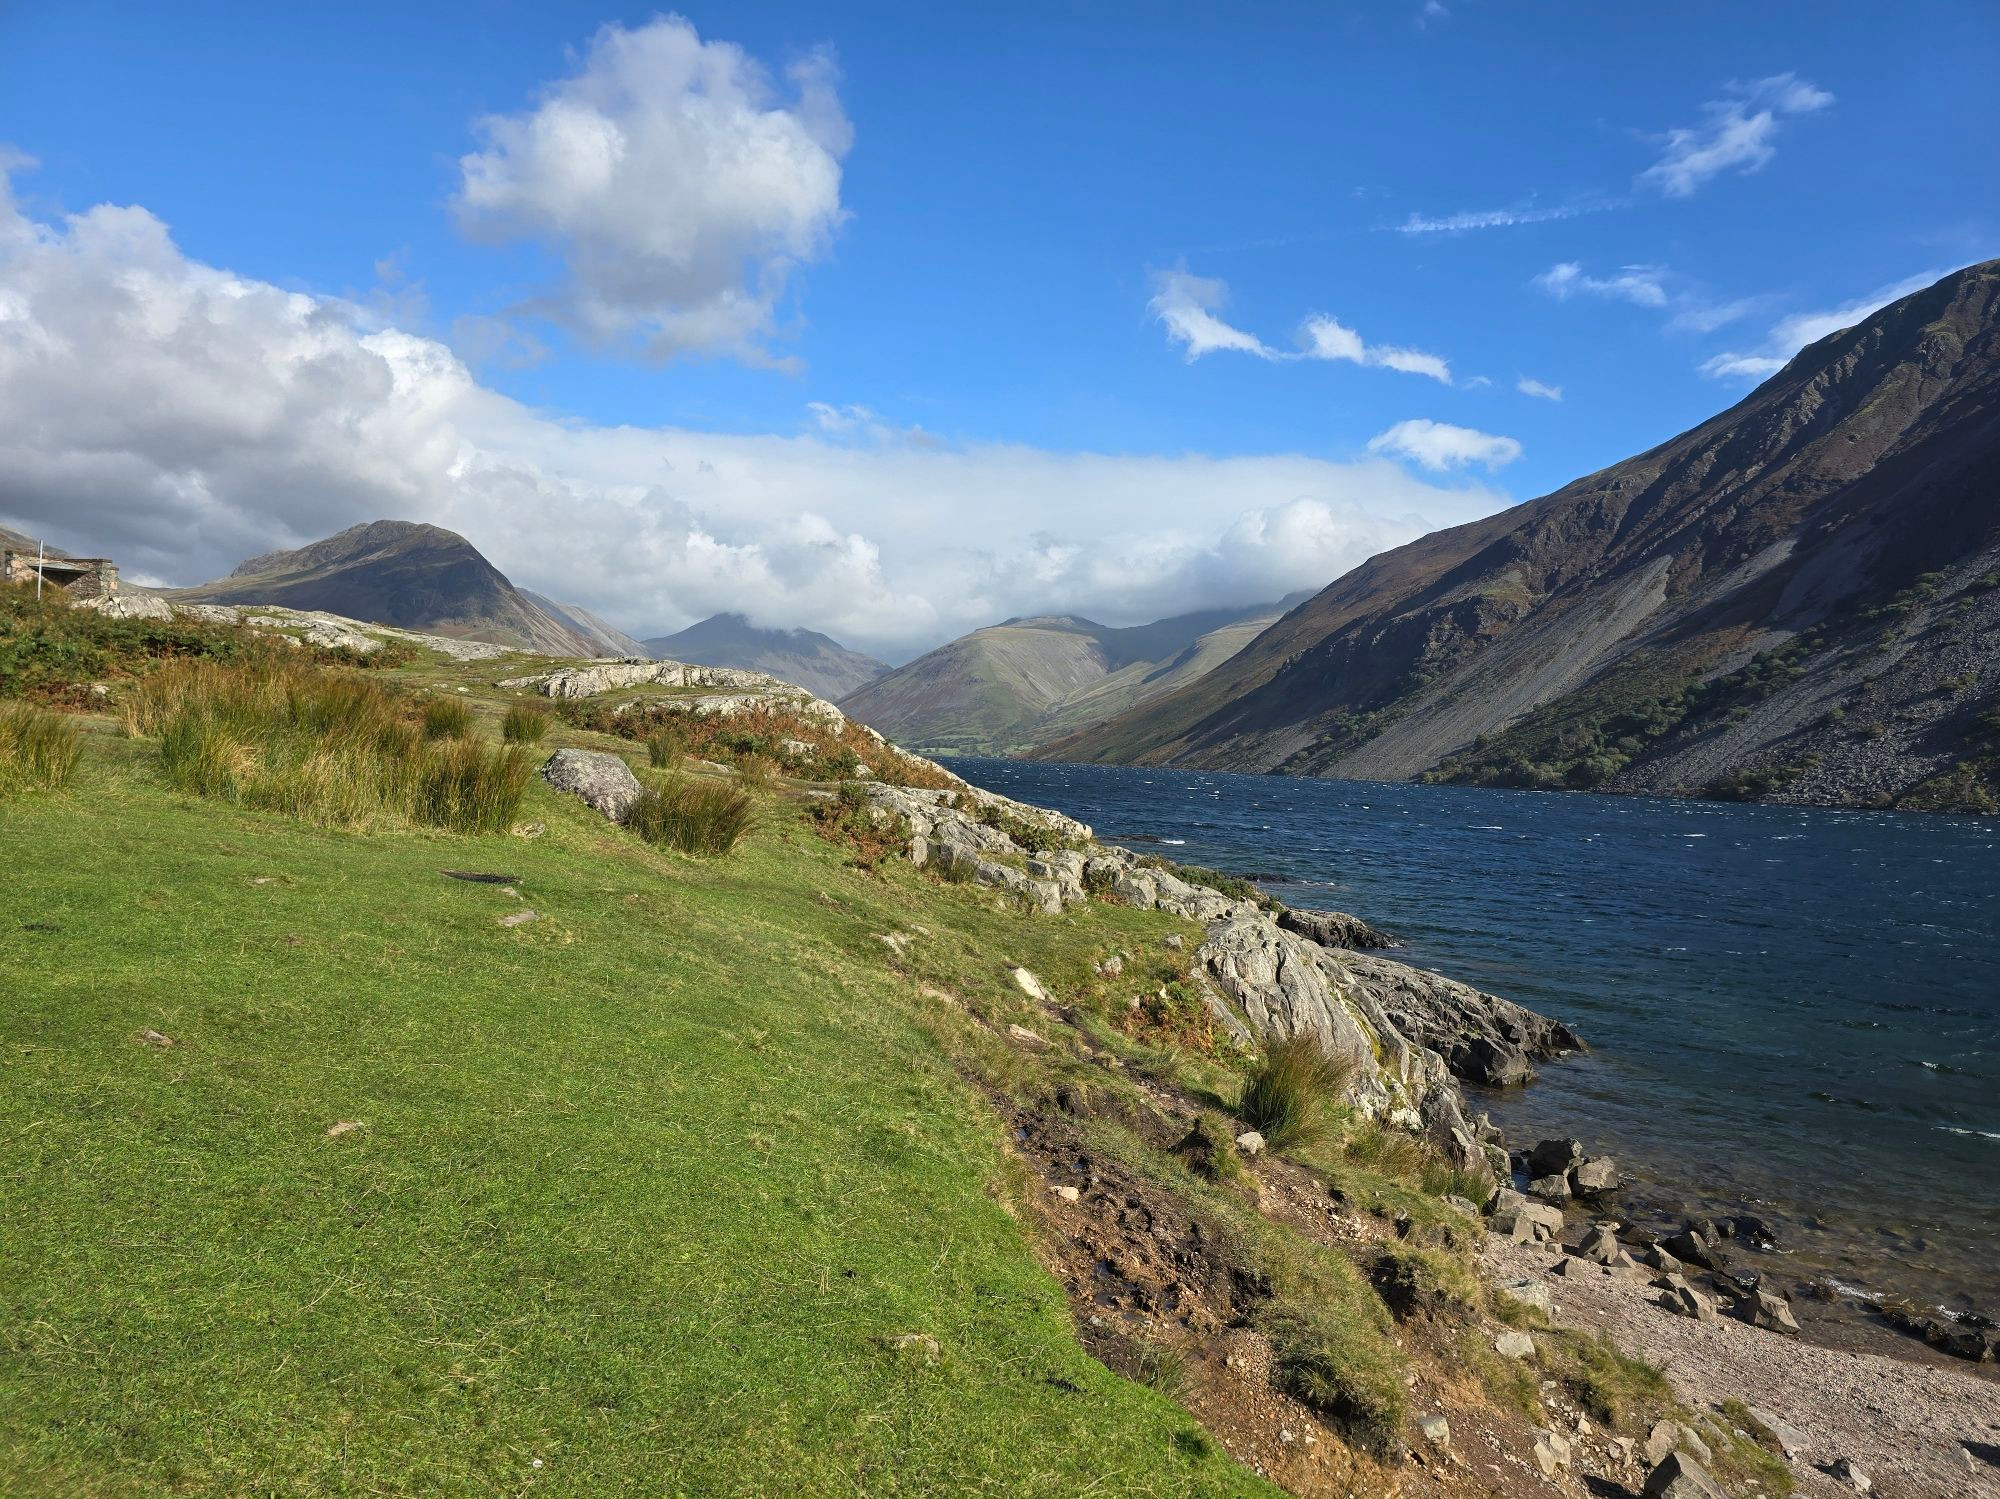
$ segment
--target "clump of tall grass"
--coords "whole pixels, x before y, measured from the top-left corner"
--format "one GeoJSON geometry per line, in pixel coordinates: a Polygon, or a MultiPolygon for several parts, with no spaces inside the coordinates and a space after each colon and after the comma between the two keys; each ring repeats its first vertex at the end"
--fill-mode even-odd
{"type": "Polygon", "coordinates": [[[650,764],[654,769],[671,770],[677,766],[682,750],[682,742],[679,737],[663,729],[658,729],[646,735],[644,741],[650,764]]]}
{"type": "Polygon", "coordinates": [[[1341,1097],[1353,1079],[1354,1067],[1350,1060],[1329,1055],[1317,1033],[1303,1032],[1270,1043],[1260,1064],[1244,1084],[1236,1112],[1275,1149],[1310,1143],[1325,1131],[1329,1107],[1341,1097]]]}
{"type": "Polygon", "coordinates": [[[518,703],[509,707],[503,719],[502,735],[505,742],[525,745],[538,743],[544,737],[553,716],[547,708],[535,704],[518,703]]]}
{"type": "Polygon", "coordinates": [[[428,699],[423,708],[422,727],[426,740],[468,739],[472,733],[472,716],[468,705],[458,698],[439,696],[428,699]]]}
{"type": "Polygon", "coordinates": [[[17,787],[58,790],[69,780],[80,755],[80,739],[74,726],[63,715],[24,703],[0,707],[0,794],[17,787]]]}
{"type": "Polygon", "coordinates": [[[521,748],[488,749],[465,737],[428,737],[429,708],[414,722],[402,698],[372,682],[302,663],[271,662],[231,667],[199,659],[168,662],[144,680],[128,701],[126,723],[133,734],[157,737],[166,778],[182,790],[327,824],[348,824],[379,817],[470,833],[505,831],[512,823],[531,773],[527,755],[521,748]]]}
{"type": "Polygon", "coordinates": [[[697,855],[724,855],[732,852],[753,827],[756,815],[754,799],[741,788],[718,782],[677,777],[641,795],[628,810],[624,825],[650,843],[663,844],[697,855]]]}

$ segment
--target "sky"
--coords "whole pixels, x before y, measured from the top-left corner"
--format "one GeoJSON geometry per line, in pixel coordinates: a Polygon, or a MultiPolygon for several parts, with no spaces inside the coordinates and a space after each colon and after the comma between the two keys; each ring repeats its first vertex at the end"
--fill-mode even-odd
{"type": "Polygon", "coordinates": [[[166,585],[218,577],[245,557],[388,516],[460,530],[516,581],[650,636],[729,609],[771,626],[810,626],[894,661],[1006,616],[1074,611],[1115,625],[1319,588],[1377,551],[1531,498],[1670,437],[1740,399],[1802,346],[1957,267],[2000,253],[1992,78],[2000,75],[2000,10],[1980,0],[1898,6],[1504,4],[1494,0],[1287,4],[690,4],[680,10],[560,3],[137,6],[0,0],[0,521],[166,585]]]}

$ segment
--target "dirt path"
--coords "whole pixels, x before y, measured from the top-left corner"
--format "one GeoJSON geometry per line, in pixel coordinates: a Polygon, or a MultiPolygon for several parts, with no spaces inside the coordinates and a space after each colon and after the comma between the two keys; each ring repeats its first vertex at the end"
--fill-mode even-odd
{"type": "Polygon", "coordinates": [[[1499,1281],[1537,1274],[1548,1282],[1558,1325],[1607,1331],[1623,1348],[1660,1366],[1689,1405],[1710,1409],[1731,1398],[1780,1420],[1803,1444],[1792,1464],[1802,1495],[1851,1495],[1855,1492],[1823,1471],[1839,1458],[1849,1458],[1869,1476],[1880,1499],[2000,1499],[2000,1384],[1965,1371],[1923,1366],[1877,1354],[1827,1349],[1726,1319],[1703,1323],[1672,1314],[1655,1304],[1648,1284],[1595,1275],[1558,1277],[1548,1273],[1562,1256],[1548,1247],[1493,1242],[1486,1252],[1487,1265],[1499,1281]]]}

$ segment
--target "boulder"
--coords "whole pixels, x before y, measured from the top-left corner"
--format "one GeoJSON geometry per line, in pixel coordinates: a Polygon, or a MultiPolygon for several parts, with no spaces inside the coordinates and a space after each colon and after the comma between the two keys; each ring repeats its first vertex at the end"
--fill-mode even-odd
{"type": "Polygon", "coordinates": [[[1325,947],[1352,950],[1386,949],[1398,945],[1393,938],[1373,928],[1359,918],[1342,912],[1287,909],[1279,914],[1278,923],[1281,927],[1325,947]]]}
{"type": "Polygon", "coordinates": [[[1646,1462],[1650,1465],[1657,1465],[1674,1452],[1679,1444],[1680,1432],[1677,1423],[1670,1420],[1662,1419],[1652,1425],[1645,1440],[1643,1451],[1646,1462]]]}
{"type": "Polygon", "coordinates": [[[1721,1260],[1709,1239],[1692,1226],[1663,1240],[1661,1248],[1683,1262],[1692,1263],[1706,1269],[1720,1268],[1721,1260]]]}
{"type": "Polygon", "coordinates": [[[1544,1477],[1552,1479],[1569,1463],[1570,1454],[1567,1439],[1553,1431],[1546,1431],[1537,1436],[1533,1449],[1534,1458],[1544,1477]]]}
{"type": "Polygon", "coordinates": [[[1539,1142],[1526,1155],[1527,1168],[1531,1176],[1565,1175],[1583,1160],[1583,1152],[1580,1143],[1571,1139],[1551,1139],[1539,1142]]]}
{"type": "Polygon", "coordinates": [[[1450,1444],[1450,1430],[1447,1418],[1442,1413],[1420,1417],[1417,1423],[1420,1434],[1429,1442],[1436,1446],[1447,1448],[1450,1444]]]}
{"type": "Polygon", "coordinates": [[[1872,1490],[1872,1480],[1849,1457],[1841,1457],[1833,1462],[1827,1469],[1829,1475],[1855,1492],[1866,1494],[1872,1490]]]}
{"type": "Polygon", "coordinates": [[[1528,1188],[1529,1195],[1543,1202],[1560,1206],[1570,1200],[1570,1194],[1567,1177],[1558,1173],[1544,1176],[1539,1176],[1530,1181],[1528,1188]]]}
{"type": "Polygon", "coordinates": [[[1609,1157],[1597,1157],[1584,1160],[1572,1168],[1569,1174],[1572,1188],[1577,1194],[1588,1195],[1600,1194],[1614,1190],[1618,1183],[1618,1172],[1615,1160],[1609,1157]]]}
{"type": "Polygon", "coordinates": [[[1714,1321],[1718,1315],[1712,1298],[1693,1288],[1683,1277],[1672,1276],[1665,1279],[1675,1283],[1661,1288],[1658,1300],[1660,1305],[1669,1311],[1699,1321],[1714,1321]]]}
{"type": "Polygon", "coordinates": [[[1642,1489],[1642,1499],[1727,1499],[1726,1493],[1697,1461],[1681,1453],[1669,1451],[1659,1461],[1649,1474],[1642,1489]]]}
{"type": "Polygon", "coordinates": [[[1498,1284],[1495,1289],[1497,1297],[1535,1309],[1546,1315],[1552,1314],[1553,1308],[1547,1285],[1535,1277],[1521,1277],[1498,1284]]]}
{"type": "Polygon", "coordinates": [[[1256,1157],[1266,1148],[1265,1138],[1259,1131],[1251,1130],[1236,1136],[1236,1144],[1240,1152],[1247,1157],[1256,1157]]]}
{"type": "Polygon", "coordinates": [[[1604,1224],[1595,1224],[1584,1236],[1574,1251],[1577,1256],[1602,1265],[1612,1264],[1623,1252],[1614,1231],[1604,1224]]]}
{"type": "Polygon", "coordinates": [[[566,748],[555,751],[541,768],[541,776],[557,791],[577,796],[594,810],[615,822],[622,822],[632,805],[643,793],[643,788],[627,763],[616,754],[566,748]]]}
{"type": "Polygon", "coordinates": [[[1495,1339],[1494,1348],[1501,1356],[1516,1359],[1527,1359],[1535,1356],[1536,1346],[1532,1338],[1526,1333],[1511,1330],[1502,1333],[1495,1339]]]}
{"type": "Polygon", "coordinates": [[[1749,1318],[1753,1325],[1768,1331],[1797,1334],[1799,1327],[1784,1298],[1767,1290],[1758,1289],[1746,1304],[1749,1318]]]}

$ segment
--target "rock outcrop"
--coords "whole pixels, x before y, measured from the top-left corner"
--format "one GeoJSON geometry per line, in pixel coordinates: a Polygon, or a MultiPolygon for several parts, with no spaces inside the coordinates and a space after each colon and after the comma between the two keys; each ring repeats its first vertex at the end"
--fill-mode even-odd
{"type": "Polygon", "coordinates": [[[1374,928],[1358,917],[1343,912],[1294,909],[1286,909],[1278,918],[1280,927],[1327,947],[1350,950],[1373,950],[1393,948],[1400,945],[1395,938],[1374,928]]]}
{"type": "Polygon", "coordinates": [[[1092,842],[1089,828],[1063,816],[974,789],[929,791],[874,784],[866,789],[875,820],[900,827],[909,859],[953,878],[1010,892],[1051,914],[1098,893],[1135,907],[1160,910],[1204,926],[1206,935],[1190,956],[1190,973],[1219,1028],[1242,1045],[1304,1033],[1319,1035],[1330,1053],[1353,1063],[1348,1097],[1365,1114],[1426,1135],[1452,1163],[1489,1178],[1506,1167],[1505,1156],[1467,1118],[1455,1078],[1486,1083],[1497,1070],[1526,1073],[1528,1056],[1549,1056],[1582,1045],[1569,1029],[1510,1002],[1388,959],[1323,944],[1254,903],[1221,894],[1124,850],[1092,842]],[[1033,852],[1008,832],[1008,823],[1037,830],[1033,852]]]}

